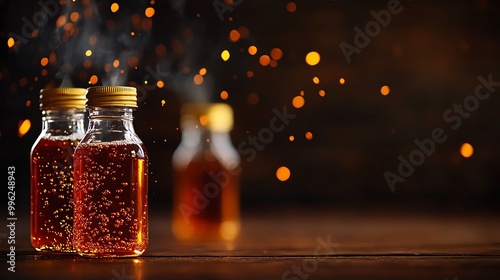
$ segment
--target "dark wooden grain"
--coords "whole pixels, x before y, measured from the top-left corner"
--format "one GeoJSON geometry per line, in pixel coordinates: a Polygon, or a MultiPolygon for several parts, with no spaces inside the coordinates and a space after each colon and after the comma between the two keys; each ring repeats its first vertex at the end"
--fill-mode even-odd
{"type": "MultiPolygon", "coordinates": [[[[493,213],[455,214],[435,214],[407,213],[387,211],[379,212],[318,210],[307,212],[291,212],[256,214],[244,217],[241,236],[234,243],[192,244],[183,244],[174,240],[170,232],[168,215],[159,215],[151,218],[151,244],[144,256],[137,258],[91,259],[70,255],[37,254],[25,244],[17,248],[16,273],[8,273],[4,267],[2,279],[199,279],[404,279],[500,279],[500,225],[498,216],[493,213]],[[320,243],[319,239],[331,243],[328,249],[315,250],[320,243]],[[293,266],[300,267],[303,274],[291,272],[293,266]]],[[[5,253],[0,257],[5,264],[5,253]]],[[[18,240],[26,240],[24,234],[18,240]]]]}

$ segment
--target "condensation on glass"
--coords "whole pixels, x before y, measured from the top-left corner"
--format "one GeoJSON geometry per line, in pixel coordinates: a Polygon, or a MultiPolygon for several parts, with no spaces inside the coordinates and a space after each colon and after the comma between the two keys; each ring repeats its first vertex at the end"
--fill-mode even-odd
{"type": "Polygon", "coordinates": [[[137,106],[137,96],[136,89],[132,87],[116,86],[99,86],[88,88],[87,93],[87,106],[89,113],[89,124],[86,134],[76,149],[74,156],[74,199],[75,203],[74,212],[74,246],[77,253],[83,256],[100,257],[140,256],[146,249],[148,244],[148,156],[144,145],[133,129],[133,111],[137,106]]]}
{"type": "Polygon", "coordinates": [[[233,112],[229,105],[221,103],[187,103],[181,109],[181,119],[182,139],[173,156],[174,183],[173,190],[173,216],[172,229],[174,234],[178,239],[188,241],[231,241],[236,238],[240,230],[239,181],[239,176],[241,171],[240,158],[231,141],[230,132],[233,125],[233,112]]]}

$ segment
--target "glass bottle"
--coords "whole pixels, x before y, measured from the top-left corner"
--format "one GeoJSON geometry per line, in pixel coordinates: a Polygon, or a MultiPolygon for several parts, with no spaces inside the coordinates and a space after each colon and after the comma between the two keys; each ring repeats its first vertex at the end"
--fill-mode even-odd
{"type": "Polygon", "coordinates": [[[87,89],[87,106],[89,113],[89,124],[86,134],[77,147],[74,156],[74,199],[75,203],[74,214],[74,246],[77,253],[83,256],[100,257],[139,256],[145,251],[148,243],[148,156],[144,145],[134,131],[133,122],[133,111],[137,106],[137,94],[135,88],[122,86],[98,86],[87,89]]]}
{"type": "Polygon", "coordinates": [[[32,147],[30,164],[31,182],[30,191],[31,195],[30,202],[30,234],[32,246],[38,251],[61,252],[72,252],[73,224],[73,152],[85,133],[84,125],[85,103],[85,89],[79,88],[55,88],[40,90],[40,108],[42,112],[42,132],[32,147]]]}
{"type": "Polygon", "coordinates": [[[181,120],[182,138],[180,143],[173,155],[174,183],[173,190],[173,218],[172,229],[174,234],[178,239],[188,241],[233,241],[237,236],[240,229],[239,189],[240,159],[236,150],[231,142],[230,133],[233,123],[233,112],[229,105],[221,103],[187,103],[181,109],[181,120]]]}

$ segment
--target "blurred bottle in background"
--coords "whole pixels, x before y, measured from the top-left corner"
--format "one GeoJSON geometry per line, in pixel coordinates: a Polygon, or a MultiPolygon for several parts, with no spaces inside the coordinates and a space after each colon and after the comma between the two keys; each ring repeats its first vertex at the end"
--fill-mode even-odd
{"type": "Polygon", "coordinates": [[[186,241],[230,241],[236,238],[240,229],[239,180],[239,175],[241,171],[240,158],[231,141],[230,132],[233,125],[233,111],[229,105],[220,103],[187,103],[181,109],[181,120],[182,138],[179,146],[174,153],[173,158],[174,179],[173,196],[173,233],[178,239],[186,241]]]}

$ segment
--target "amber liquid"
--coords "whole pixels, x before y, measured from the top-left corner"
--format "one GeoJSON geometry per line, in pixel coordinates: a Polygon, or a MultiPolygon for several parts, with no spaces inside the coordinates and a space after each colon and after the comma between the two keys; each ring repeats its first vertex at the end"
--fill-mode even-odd
{"type": "Polygon", "coordinates": [[[31,242],[33,247],[38,251],[48,251],[73,252],[72,242],[73,234],[73,207],[72,203],[73,193],[73,153],[78,143],[79,139],[60,138],[53,137],[51,138],[41,138],[34,147],[31,153],[31,209],[30,213],[31,231],[31,242]]]}
{"type": "Polygon", "coordinates": [[[75,175],[75,181],[74,198],[75,202],[74,221],[74,247],[80,255],[97,257],[110,256],[137,256],[145,252],[148,242],[148,162],[146,153],[143,145],[121,141],[104,143],[80,144],[74,155],[75,175]]]}
{"type": "Polygon", "coordinates": [[[229,241],[234,240],[239,232],[239,188],[238,175],[236,171],[227,169],[209,152],[207,151],[202,154],[194,158],[185,168],[175,170],[175,175],[173,214],[173,231],[176,237],[181,240],[194,241],[213,241],[222,240],[229,241]]]}

